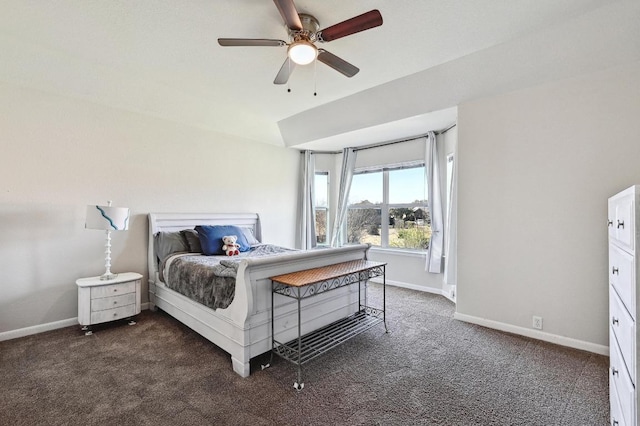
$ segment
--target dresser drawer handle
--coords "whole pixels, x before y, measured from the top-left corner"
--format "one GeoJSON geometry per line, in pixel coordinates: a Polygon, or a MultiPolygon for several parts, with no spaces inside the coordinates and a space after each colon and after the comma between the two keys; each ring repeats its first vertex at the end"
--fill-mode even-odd
{"type": "Polygon", "coordinates": [[[113,291],[116,292],[117,292],[117,288],[114,288],[113,291]]]}
{"type": "MultiPolygon", "coordinates": [[[[117,313],[114,313],[113,316],[116,317],[117,315],[117,313]]],[[[614,374],[615,374],[615,373],[614,372],[614,374]]]]}
{"type": "Polygon", "coordinates": [[[612,267],[612,274],[620,275],[619,274],[619,269],[616,267],[612,267]]]}
{"type": "Polygon", "coordinates": [[[618,374],[619,372],[619,370],[615,369],[615,367],[610,368],[612,369],[612,375],[614,376],[618,374]]]}
{"type": "Polygon", "coordinates": [[[617,228],[620,229],[618,228],[623,228],[624,230],[624,221],[622,221],[622,222],[618,220],[617,223],[617,228]]]}
{"type": "Polygon", "coordinates": [[[615,325],[619,323],[619,320],[617,318],[613,317],[612,318],[612,324],[615,325]]]}
{"type": "Polygon", "coordinates": [[[114,301],[113,304],[116,305],[117,305],[117,301],[114,301]]]}
{"type": "Polygon", "coordinates": [[[619,422],[618,421],[614,419],[612,423],[613,426],[619,425],[619,422]]]}
{"type": "Polygon", "coordinates": [[[613,224],[614,223],[610,220],[608,220],[608,227],[611,227],[613,224]]]}

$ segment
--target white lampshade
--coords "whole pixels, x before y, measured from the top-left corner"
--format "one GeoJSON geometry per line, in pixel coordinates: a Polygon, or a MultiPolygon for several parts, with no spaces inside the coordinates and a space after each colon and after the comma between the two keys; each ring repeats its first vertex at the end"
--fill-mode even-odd
{"type": "Polygon", "coordinates": [[[310,42],[304,40],[300,40],[291,44],[288,49],[288,55],[291,60],[297,64],[301,65],[305,65],[310,63],[314,61],[316,57],[318,52],[316,47],[310,42]]]}
{"type": "Polygon", "coordinates": [[[90,229],[102,230],[106,231],[105,258],[105,262],[106,272],[100,276],[100,280],[112,280],[118,275],[111,273],[111,231],[119,231],[128,229],[129,219],[130,214],[128,208],[111,206],[111,201],[109,201],[107,206],[89,205],[87,209],[85,228],[90,229]]]}
{"type": "Polygon", "coordinates": [[[87,210],[85,228],[89,229],[106,230],[127,230],[129,222],[129,209],[124,207],[101,206],[95,205],[88,205],[87,210]]]}

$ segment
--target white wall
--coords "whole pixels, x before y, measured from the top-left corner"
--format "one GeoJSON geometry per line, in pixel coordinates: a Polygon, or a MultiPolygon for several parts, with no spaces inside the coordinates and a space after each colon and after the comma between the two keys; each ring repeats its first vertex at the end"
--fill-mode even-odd
{"type": "Polygon", "coordinates": [[[629,66],[555,82],[462,104],[458,110],[458,282],[457,315],[474,321],[487,322],[516,332],[530,330],[533,315],[543,316],[544,332],[603,348],[608,345],[607,234],[606,226],[607,198],[617,192],[640,181],[640,63],[629,66]]]}
{"type": "Polygon", "coordinates": [[[143,285],[143,302],[147,301],[146,286],[147,216],[148,212],[257,212],[261,215],[264,240],[286,246],[293,246],[299,160],[298,151],[243,140],[142,115],[0,83],[0,286],[0,333],[77,317],[77,278],[104,273],[104,232],[83,229],[86,205],[113,201],[115,206],[131,207],[132,219],[129,231],[112,233],[112,272],[133,271],[145,274],[143,285]]]}

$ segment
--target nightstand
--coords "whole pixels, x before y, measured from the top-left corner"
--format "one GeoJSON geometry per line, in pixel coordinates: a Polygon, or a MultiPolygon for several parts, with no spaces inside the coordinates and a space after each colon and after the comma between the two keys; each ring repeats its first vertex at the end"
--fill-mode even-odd
{"type": "MultiPolygon", "coordinates": [[[[141,309],[141,284],[142,274],[128,272],[118,274],[115,278],[108,280],[102,280],[98,277],[81,278],[76,281],[78,288],[78,321],[87,336],[91,334],[90,325],[131,317],[140,313],[141,309]]],[[[136,321],[130,321],[130,325],[134,325],[136,321]]]]}

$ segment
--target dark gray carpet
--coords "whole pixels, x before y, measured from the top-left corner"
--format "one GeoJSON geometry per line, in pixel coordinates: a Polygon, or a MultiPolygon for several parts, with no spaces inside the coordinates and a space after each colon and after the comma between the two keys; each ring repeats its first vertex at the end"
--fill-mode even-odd
{"type": "MultiPolygon", "coordinates": [[[[608,358],[460,322],[453,319],[454,306],[443,297],[387,286],[388,325],[392,332],[386,335],[381,324],[306,365],[303,391],[294,391],[295,366],[276,357],[272,367],[262,372],[258,365],[266,359],[256,359],[251,377],[243,379],[233,373],[228,355],[164,313],[143,311],[136,326],[121,323],[97,327],[93,336],[85,336],[76,326],[0,343],[0,423],[4,425],[354,425],[608,425],[608,358]]],[[[379,293],[380,287],[372,284],[372,293],[379,293]]]]}

